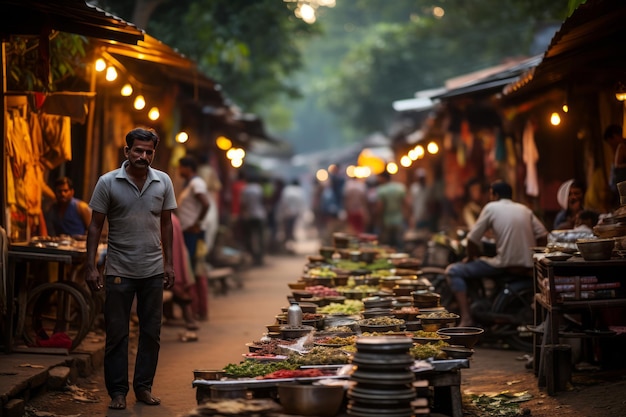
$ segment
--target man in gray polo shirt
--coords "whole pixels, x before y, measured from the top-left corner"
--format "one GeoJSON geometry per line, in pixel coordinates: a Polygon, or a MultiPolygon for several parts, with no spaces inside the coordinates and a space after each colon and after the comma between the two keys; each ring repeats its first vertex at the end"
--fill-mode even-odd
{"type": "Polygon", "coordinates": [[[154,131],[137,127],[127,134],[124,152],[127,159],[120,168],[105,174],[99,178],[89,204],[93,213],[87,236],[86,282],[93,291],[106,290],[105,313],[106,341],[104,364],[106,388],[111,399],[109,409],[126,409],[126,396],[129,390],[128,371],[128,345],[130,316],[133,299],[137,296],[137,313],[140,330],[133,382],[133,388],[137,401],[150,405],[160,405],[160,399],[152,395],[151,391],[159,355],[163,291],[172,287],[175,279],[172,256],[172,242],[173,238],[171,212],[177,207],[171,178],[165,173],[150,167],[159,139],[154,131]],[[108,244],[104,280],[96,267],[96,255],[105,219],[108,219],[108,244]]]}

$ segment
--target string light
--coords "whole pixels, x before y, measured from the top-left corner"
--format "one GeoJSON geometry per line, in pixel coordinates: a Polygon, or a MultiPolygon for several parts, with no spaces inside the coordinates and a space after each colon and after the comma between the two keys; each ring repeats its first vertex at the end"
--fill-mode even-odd
{"type": "Polygon", "coordinates": [[[124,85],[121,90],[121,95],[125,97],[129,97],[133,93],[133,89],[131,85],[128,83],[124,85]]]}
{"type": "Polygon", "coordinates": [[[105,77],[107,81],[111,82],[117,79],[118,76],[117,71],[114,67],[110,66],[106,69],[106,73],[105,77]]]}
{"type": "Polygon", "coordinates": [[[559,114],[556,112],[551,113],[550,122],[553,126],[558,126],[561,122],[561,118],[559,114]]]}
{"type": "Polygon", "coordinates": [[[150,119],[151,120],[155,121],[159,119],[160,115],[159,109],[156,107],[152,107],[149,111],[148,116],[150,119]]]}
{"type": "Polygon", "coordinates": [[[181,144],[187,142],[187,141],[189,138],[188,134],[186,132],[182,131],[175,136],[175,138],[176,142],[181,143],[181,144]]]}
{"type": "Polygon", "coordinates": [[[389,162],[386,167],[387,172],[393,175],[394,174],[395,174],[398,172],[399,168],[397,164],[393,162],[389,162]]]}
{"type": "Polygon", "coordinates": [[[328,171],[327,171],[324,169],[319,169],[316,173],[316,179],[321,182],[327,181],[329,177],[328,171]]]}
{"type": "Polygon", "coordinates": [[[216,140],[216,146],[220,149],[225,151],[231,148],[232,146],[232,141],[229,139],[223,136],[219,136],[216,140]]]}
{"type": "Polygon", "coordinates": [[[105,60],[101,58],[100,58],[96,60],[95,65],[95,69],[97,72],[101,72],[105,70],[107,65],[106,64],[105,60]]]}
{"type": "Polygon", "coordinates": [[[146,105],[145,99],[144,99],[143,95],[137,95],[134,101],[134,108],[137,110],[142,110],[146,105]]]}

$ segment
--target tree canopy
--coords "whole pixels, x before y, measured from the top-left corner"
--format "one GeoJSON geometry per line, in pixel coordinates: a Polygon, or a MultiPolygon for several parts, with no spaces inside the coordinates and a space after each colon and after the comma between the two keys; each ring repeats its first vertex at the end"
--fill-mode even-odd
{"type": "Polygon", "coordinates": [[[197,61],[205,73],[219,82],[228,96],[246,111],[254,112],[265,118],[271,130],[291,140],[299,151],[314,150],[356,140],[374,131],[386,131],[393,117],[392,101],[412,97],[416,91],[442,86],[446,79],[497,64],[508,58],[531,55],[535,32],[547,23],[560,24],[582,0],[560,0],[549,2],[542,0],[474,0],[470,1],[430,0],[338,0],[335,8],[318,8],[318,22],[310,26],[293,15],[294,3],[276,0],[137,0],[100,0],[100,5],[133,22],[133,11],[138,21],[145,22],[147,31],[197,61]]]}

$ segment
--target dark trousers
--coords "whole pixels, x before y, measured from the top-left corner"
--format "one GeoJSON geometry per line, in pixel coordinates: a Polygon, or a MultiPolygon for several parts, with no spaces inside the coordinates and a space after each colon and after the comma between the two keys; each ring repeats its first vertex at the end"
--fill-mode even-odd
{"type": "Polygon", "coordinates": [[[263,263],[265,239],[264,238],[264,233],[265,223],[263,219],[242,219],[241,222],[243,237],[246,250],[251,254],[254,264],[259,265],[263,263]]]}
{"type": "Polygon", "coordinates": [[[195,233],[193,232],[183,232],[183,236],[185,245],[187,249],[191,261],[192,267],[195,271],[196,260],[197,246],[199,240],[204,239],[204,231],[195,233]]]}
{"type": "Polygon", "coordinates": [[[129,323],[133,299],[137,296],[137,314],[139,321],[139,338],[133,380],[133,386],[134,392],[145,390],[150,391],[152,387],[157,365],[160,346],[160,335],[162,315],[163,291],[163,274],[153,277],[141,279],[135,279],[112,276],[106,276],[106,297],[104,309],[106,336],[104,364],[105,383],[109,394],[112,398],[116,395],[121,394],[125,395],[129,392],[128,364],[129,323]]]}

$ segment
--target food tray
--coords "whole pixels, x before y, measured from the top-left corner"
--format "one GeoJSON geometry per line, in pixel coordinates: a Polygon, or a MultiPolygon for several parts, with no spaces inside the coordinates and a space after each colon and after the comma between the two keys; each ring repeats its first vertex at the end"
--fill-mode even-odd
{"type": "Polygon", "coordinates": [[[302,382],[312,383],[318,381],[329,379],[349,379],[349,375],[326,375],[328,376],[312,377],[288,378],[266,379],[245,378],[237,379],[205,380],[197,379],[192,382],[192,386],[195,387],[202,386],[209,387],[213,385],[239,385],[250,389],[259,388],[269,388],[276,387],[279,383],[302,382]]]}

